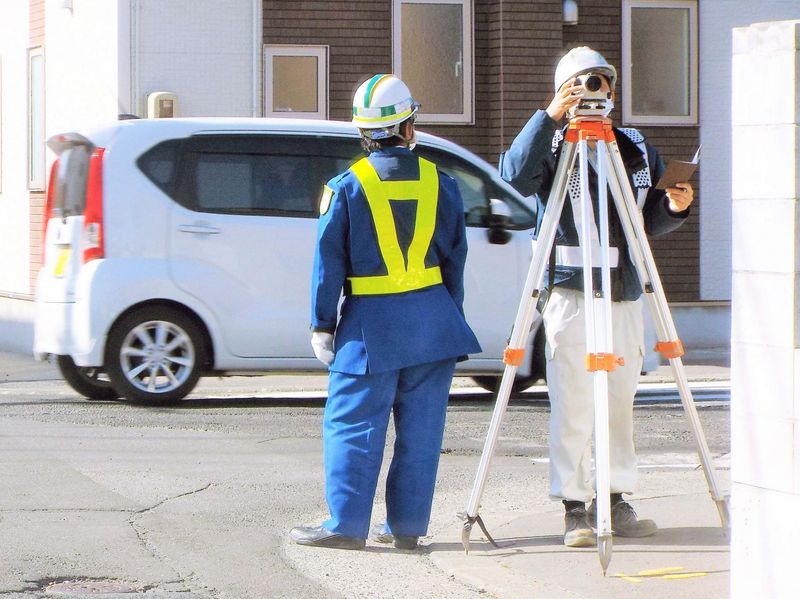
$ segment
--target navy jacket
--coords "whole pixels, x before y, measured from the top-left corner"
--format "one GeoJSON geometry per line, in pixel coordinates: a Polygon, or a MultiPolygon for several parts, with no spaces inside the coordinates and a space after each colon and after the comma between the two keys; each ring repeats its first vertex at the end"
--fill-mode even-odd
{"type": "MultiPolygon", "coordinates": [[[[538,210],[537,233],[540,227],[545,205],[552,185],[557,161],[560,154],[561,144],[556,148],[551,147],[558,124],[543,110],[538,110],[531,118],[514,140],[510,148],[501,156],[500,167],[501,176],[525,196],[535,196],[538,210]]],[[[619,247],[619,266],[611,271],[612,301],[631,301],[638,298],[642,291],[637,274],[628,254],[628,247],[623,230],[612,204],[609,214],[609,236],[611,245],[619,247]]],[[[642,212],[645,230],[648,235],[660,235],[673,230],[683,224],[690,213],[689,209],[679,213],[670,211],[665,191],[650,187],[642,212]]],[[[645,166],[644,158],[637,144],[633,143],[623,132],[615,129],[616,140],[632,187],[631,175],[645,166]]],[[[578,246],[578,237],[573,220],[572,207],[567,196],[557,230],[555,244],[578,246]]],[[[553,277],[555,284],[583,291],[582,268],[558,267],[553,277]]],[[[652,181],[656,182],[664,171],[664,163],[654,148],[645,142],[652,181]]],[[[596,174],[590,165],[590,189],[596,189],[596,174]]],[[[599,213],[595,197],[593,202],[594,214],[599,213]]],[[[611,202],[610,189],[607,194],[611,202]]]]}
{"type": "MultiPolygon", "coordinates": [[[[349,170],[327,183],[333,191],[329,207],[320,217],[316,252],[312,278],[312,328],[335,331],[335,358],[330,370],[352,374],[376,373],[481,352],[480,346],[463,316],[463,274],[467,251],[463,205],[456,181],[439,171],[439,191],[435,231],[425,261],[427,267],[439,265],[444,283],[408,293],[358,296],[347,294],[347,276],[370,276],[386,274],[386,268],[378,246],[374,224],[367,200],[355,175],[349,170]],[[338,316],[337,309],[343,288],[346,294],[338,316]]],[[[371,153],[368,159],[382,180],[415,180],[419,178],[419,159],[407,148],[391,147],[371,153]]],[[[401,248],[406,251],[414,233],[416,210],[414,201],[393,204],[393,214],[401,248]]]]}

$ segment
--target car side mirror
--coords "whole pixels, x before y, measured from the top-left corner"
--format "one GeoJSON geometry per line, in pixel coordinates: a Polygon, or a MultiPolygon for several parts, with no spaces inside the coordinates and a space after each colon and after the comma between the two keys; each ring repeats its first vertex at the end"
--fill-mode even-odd
{"type": "Polygon", "coordinates": [[[510,242],[511,236],[507,228],[511,222],[511,211],[508,205],[503,201],[499,199],[490,199],[490,213],[487,219],[487,223],[488,229],[487,234],[489,243],[501,245],[510,242]]]}

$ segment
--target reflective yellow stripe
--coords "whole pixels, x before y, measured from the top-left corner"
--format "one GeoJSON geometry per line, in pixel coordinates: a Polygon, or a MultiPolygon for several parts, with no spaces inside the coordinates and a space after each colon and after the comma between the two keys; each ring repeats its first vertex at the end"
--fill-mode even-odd
{"type": "Polygon", "coordinates": [[[378,117],[368,117],[360,116],[356,113],[354,113],[354,119],[360,122],[369,123],[374,123],[387,122],[385,121],[400,119],[405,120],[405,118],[410,117],[413,111],[411,108],[399,114],[392,114],[384,116],[378,117]]]}
{"type": "Polygon", "coordinates": [[[416,290],[442,283],[441,271],[438,266],[425,268],[425,259],[435,230],[438,196],[438,175],[434,163],[419,158],[420,179],[415,181],[381,181],[368,159],[364,158],[350,168],[360,183],[366,197],[375,224],[379,249],[387,269],[387,275],[349,277],[352,293],[356,295],[369,295],[399,293],[416,290]],[[414,233],[408,249],[408,267],[401,250],[389,200],[417,200],[417,209],[414,233]]]}

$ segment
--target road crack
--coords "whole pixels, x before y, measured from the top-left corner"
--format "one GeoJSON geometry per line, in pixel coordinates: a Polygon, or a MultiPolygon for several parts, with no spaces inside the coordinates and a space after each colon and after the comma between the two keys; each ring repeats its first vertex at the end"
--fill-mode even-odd
{"type": "Polygon", "coordinates": [[[142,548],[146,551],[156,560],[162,563],[174,573],[176,578],[170,582],[180,584],[190,591],[200,588],[212,596],[216,596],[214,589],[209,588],[200,580],[194,571],[182,572],[180,566],[176,564],[165,554],[160,551],[153,541],[148,538],[150,531],[138,521],[144,515],[152,512],[172,501],[201,493],[218,484],[211,482],[204,486],[166,498],[149,507],[137,510],[132,514],[128,521],[142,548]]]}

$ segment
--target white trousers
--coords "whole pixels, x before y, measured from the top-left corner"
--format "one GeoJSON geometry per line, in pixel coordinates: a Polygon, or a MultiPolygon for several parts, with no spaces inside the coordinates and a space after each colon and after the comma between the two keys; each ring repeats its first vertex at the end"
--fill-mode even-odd
{"type": "MultiPolygon", "coordinates": [[[[584,293],[556,287],[551,294],[543,316],[546,336],[547,380],[551,407],[550,426],[550,494],[552,498],[588,502],[594,497],[594,479],[591,466],[591,452],[594,423],[594,404],[592,374],[585,369],[586,337],[584,319],[584,293]]],[[[637,468],[633,436],[633,401],[644,356],[644,340],[642,303],[641,299],[631,302],[612,302],[613,354],[624,358],[625,364],[608,374],[609,395],[610,489],[612,493],[631,493],[636,489],[637,468]]]]}

